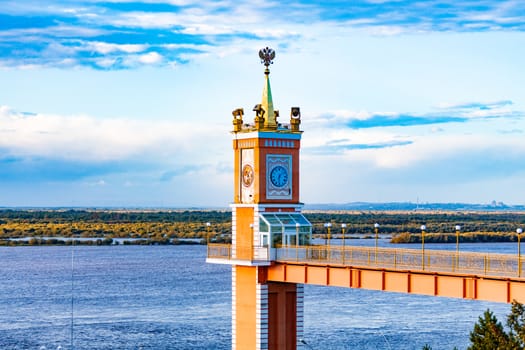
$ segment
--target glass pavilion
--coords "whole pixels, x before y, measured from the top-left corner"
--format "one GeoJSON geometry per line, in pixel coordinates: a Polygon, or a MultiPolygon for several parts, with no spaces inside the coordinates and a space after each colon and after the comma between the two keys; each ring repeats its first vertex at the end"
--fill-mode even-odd
{"type": "Polygon", "coordinates": [[[296,246],[309,245],[311,240],[312,226],[310,222],[300,213],[272,212],[270,213],[266,212],[260,214],[259,226],[259,230],[262,246],[269,246],[272,248],[282,245],[291,245],[296,246]]]}

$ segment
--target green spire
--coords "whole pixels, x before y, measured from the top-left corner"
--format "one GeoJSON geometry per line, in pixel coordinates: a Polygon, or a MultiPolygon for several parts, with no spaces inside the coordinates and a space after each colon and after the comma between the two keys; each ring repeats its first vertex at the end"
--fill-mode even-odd
{"type": "Polygon", "coordinates": [[[270,69],[266,68],[265,73],[265,82],[263,90],[262,99],[262,107],[265,111],[264,118],[265,116],[264,127],[267,128],[277,128],[277,122],[275,116],[274,108],[273,103],[269,75],[269,70],[270,69]]]}

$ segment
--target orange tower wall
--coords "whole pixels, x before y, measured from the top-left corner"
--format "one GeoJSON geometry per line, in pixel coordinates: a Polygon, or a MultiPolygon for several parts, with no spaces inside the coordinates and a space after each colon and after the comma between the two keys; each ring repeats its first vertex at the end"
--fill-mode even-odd
{"type": "Polygon", "coordinates": [[[236,349],[256,349],[256,321],[257,299],[256,293],[257,279],[257,269],[253,267],[238,266],[234,266],[236,277],[234,288],[235,288],[235,313],[233,321],[235,325],[234,345],[236,349]]]}

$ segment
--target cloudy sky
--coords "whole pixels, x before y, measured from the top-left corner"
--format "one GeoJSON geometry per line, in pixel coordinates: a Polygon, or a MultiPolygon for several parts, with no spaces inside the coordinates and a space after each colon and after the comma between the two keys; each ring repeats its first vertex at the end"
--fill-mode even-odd
{"type": "Polygon", "coordinates": [[[304,133],[301,160],[301,200],[306,203],[382,202],[398,201],[487,203],[495,199],[510,204],[525,204],[525,1],[515,0],[359,0],[349,1],[283,0],[277,1],[101,0],[1,0],[0,5],[0,206],[227,206],[232,200],[231,110],[242,106],[247,111],[260,102],[264,77],[257,50],[268,45],[278,53],[270,73],[275,107],[287,115],[291,106],[301,106],[304,133]]]}

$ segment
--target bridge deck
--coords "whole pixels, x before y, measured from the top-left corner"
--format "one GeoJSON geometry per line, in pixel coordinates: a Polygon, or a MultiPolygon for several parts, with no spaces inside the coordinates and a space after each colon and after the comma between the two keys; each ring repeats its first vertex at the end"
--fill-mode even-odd
{"type": "MultiPolygon", "coordinates": [[[[525,302],[525,278],[521,278],[523,261],[518,262],[517,255],[483,253],[461,252],[457,254],[451,251],[383,248],[345,246],[288,246],[274,249],[269,256],[273,262],[268,268],[268,281],[325,285],[421,294],[452,297],[507,302],[514,300],[525,302]]],[[[208,248],[208,259],[223,259],[236,263],[230,246],[210,244],[208,248]]]]}

